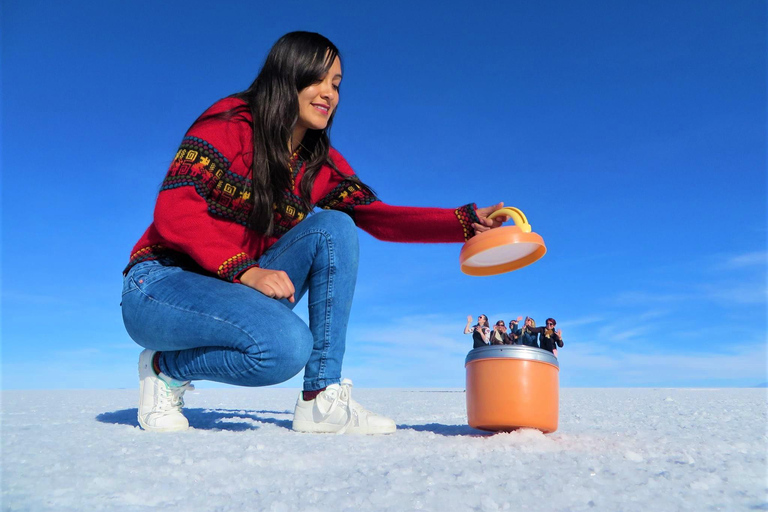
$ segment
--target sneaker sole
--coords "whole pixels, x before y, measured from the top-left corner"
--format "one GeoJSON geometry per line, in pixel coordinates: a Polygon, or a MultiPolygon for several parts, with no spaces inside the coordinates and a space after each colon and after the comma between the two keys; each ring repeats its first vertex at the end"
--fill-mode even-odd
{"type": "MultiPolygon", "coordinates": [[[[307,421],[294,421],[292,427],[294,431],[305,433],[325,433],[329,434],[336,433],[343,427],[339,426],[332,426],[319,424],[307,421]]],[[[365,432],[360,429],[350,428],[345,433],[347,434],[366,435],[390,434],[396,432],[396,426],[368,427],[365,432]]]]}
{"type": "Polygon", "coordinates": [[[166,432],[185,431],[190,427],[155,427],[147,425],[141,418],[138,418],[138,422],[142,429],[146,431],[157,432],[166,432]]]}

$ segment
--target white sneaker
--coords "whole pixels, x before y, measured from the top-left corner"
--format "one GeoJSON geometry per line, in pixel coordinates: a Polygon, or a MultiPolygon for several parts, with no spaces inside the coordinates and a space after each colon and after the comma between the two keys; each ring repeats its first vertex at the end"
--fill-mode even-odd
{"type": "Polygon", "coordinates": [[[139,359],[139,382],[140,393],[138,411],[138,421],[143,430],[162,432],[186,430],[189,426],[188,421],[181,411],[184,404],[183,395],[185,391],[195,387],[188,381],[179,381],[162,374],[156,374],[153,367],[153,358],[156,351],[146,349],[141,352],[139,359]]]}
{"type": "Polygon", "coordinates": [[[383,434],[395,432],[396,426],[393,420],[366,410],[361,405],[351,398],[352,381],[348,379],[343,379],[340,384],[333,384],[329,386],[314,399],[309,401],[304,401],[300,391],[295,410],[292,429],[296,431],[318,433],[383,434]]]}

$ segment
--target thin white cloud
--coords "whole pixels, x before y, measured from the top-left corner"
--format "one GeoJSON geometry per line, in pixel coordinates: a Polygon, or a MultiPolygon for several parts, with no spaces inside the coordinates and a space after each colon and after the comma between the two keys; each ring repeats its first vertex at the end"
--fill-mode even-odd
{"type": "Polygon", "coordinates": [[[768,289],[764,280],[759,281],[708,283],[689,287],[688,292],[680,292],[670,293],[664,292],[630,291],[620,293],[611,300],[618,305],[632,305],[639,304],[648,305],[669,304],[696,301],[702,301],[715,302],[722,305],[737,304],[741,305],[750,304],[760,304],[768,301],[768,289]]]}
{"type": "Polygon", "coordinates": [[[691,262],[686,268],[693,269],[701,273],[701,277],[694,283],[687,282],[674,288],[675,282],[666,282],[664,290],[652,290],[649,285],[643,290],[628,290],[620,292],[610,300],[616,305],[634,305],[638,304],[668,306],[694,301],[713,302],[722,306],[763,304],[768,302],[768,284],[766,280],[766,268],[768,268],[768,251],[753,251],[739,254],[719,254],[702,256],[701,261],[691,262]]]}
{"type": "Polygon", "coordinates": [[[761,265],[764,267],[768,266],[768,251],[755,251],[728,257],[721,267],[734,269],[738,268],[749,267],[757,265],[761,265]]]}
{"type": "Polygon", "coordinates": [[[648,335],[654,330],[653,326],[648,324],[635,327],[621,327],[616,325],[612,325],[601,327],[597,330],[596,335],[597,339],[612,344],[638,340],[638,339],[648,335]]]}
{"type": "Polygon", "coordinates": [[[558,321],[557,327],[565,330],[585,325],[589,325],[597,323],[601,323],[605,322],[605,318],[603,316],[594,315],[572,319],[558,321]]]}
{"type": "Polygon", "coordinates": [[[616,346],[607,346],[598,342],[578,343],[571,352],[563,350],[560,359],[561,367],[567,366],[570,373],[574,374],[600,371],[609,385],[633,385],[656,382],[678,383],[684,386],[686,382],[751,380],[756,384],[766,381],[766,346],[764,338],[762,342],[746,343],[731,347],[726,352],[698,352],[695,348],[686,353],[677,353],[671,354],[652,349],[643,353],[627,352],[616,346]]]}
{"type": "Polygon", "coordinates": [[[650,310],[639,315],[638,314],[638,319],[644,321],[657,319],[662,318],[671,314],[673,312],[667,309],[663,310],[650,310]]]}
{"type": "Polygon", "coordinates": [[[720,302],[730,304],[761,304],[768,301],[768,289],[763,279],[763,283],[746,283],[726,285],[707,285],[702,288],[705,290],[705,297],[720,302]]]}
{"type": "Polygon", "coordinates": [[[617,294],[611,301],[616,304],[621,305],[650,304],[656,304],[673,303],[690,300],[696,296],[689,293],[676,293],[640,291],[625,291],[617,294]]]}

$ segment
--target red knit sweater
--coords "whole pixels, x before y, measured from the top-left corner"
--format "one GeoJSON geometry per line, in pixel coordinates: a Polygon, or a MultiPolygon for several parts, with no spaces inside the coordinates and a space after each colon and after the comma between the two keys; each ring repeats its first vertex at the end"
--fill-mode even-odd
{"type": "MultiPolygon", "coordinates": [[[[205,270],[226,280],[236,282],[243,272],[257,265],[258,258],[286,232],[308,215],[299,198],[300,185],[305,169],[302,163],[292,180],[293,190],[285,190],[285,206],[274,211],[276,228],[273,236],[267,237],[246,226],[253,207],[251,196],[252,133],[249,114],[228,120],[210,119],[196,122],[186,134],[165,178],[156,202],[153,221],[134,248],[125,272],[138,262],[157,258],[170,252],[181,253],[190,257],[205,270]]],[[[312,204],[325,209],[335,209],[348,213],[359,227],[381,240],[401,242],[463,242],[475,234],[471,222],[477,222],[476,207],[470,204],[454,209],[405,207],[387,205],[348,178],[356,174],[341,155],[332,147],[329,157],[341,175],[325,164],[315,179],[311,194],[312,204]]],[[[206,114],[216,114],[243,105],[241,100],[226,97],[209,108],[206,114]]]]}

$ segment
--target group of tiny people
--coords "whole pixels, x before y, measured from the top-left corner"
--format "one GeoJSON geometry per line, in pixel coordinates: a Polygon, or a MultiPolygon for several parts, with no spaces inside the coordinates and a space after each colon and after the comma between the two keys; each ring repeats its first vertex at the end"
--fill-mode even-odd
{"type": "Polygon", "coordinates": [[[463,334],[472,334],[473,340],[473,348],[477,348],[492,345],[523,345],[547,350],[557,356],[557,347],[563,347],[562,333],[560,329],[555,330],[556,322],[553,318],[546,319],[544,327],[537,327],[533,318],[526,317],[521,328],[520,323],[524,318],[521,316],[509,321],[509,331],[503,320],[498,320],[491,329],[487,315],[479,315],[477,323],[472,325],[473,317],[469,314],[463,334]]]}

